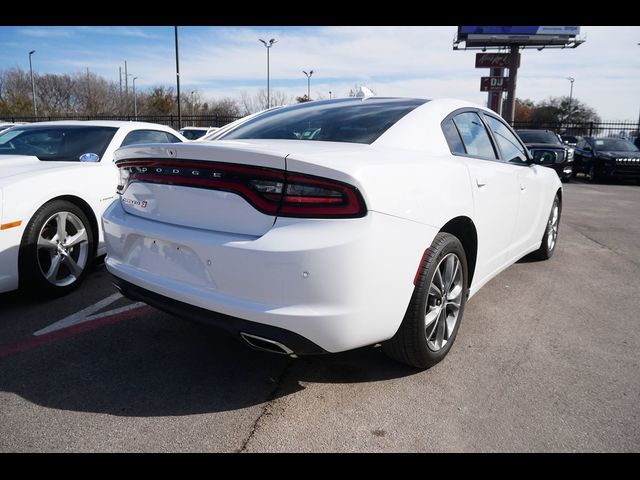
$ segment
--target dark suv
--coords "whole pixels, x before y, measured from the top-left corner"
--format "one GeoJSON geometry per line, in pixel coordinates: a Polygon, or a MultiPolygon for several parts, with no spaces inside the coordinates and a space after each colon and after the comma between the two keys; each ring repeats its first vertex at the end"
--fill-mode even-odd
{"type": "Polygon", "coordinates": [[[566,145],[564,145],[557,134],[550,130],[535,130],[523,129],[516,131],[529,150],[533,157],[535,162],[541,165],[553,168],[563,182],[568,182],[573,174],[574,149],[566,145]]]}
{"type": "Polygon", "coordinates": [[[576,148],[576,173],[581,172],[586,174],[592,182],[599,182],[611,177],[618,178],[629,178],[640,180],[640,151],[635,145],[624,139],[614,137],[596,138],[587,137],[579,142],[576,148]]]}

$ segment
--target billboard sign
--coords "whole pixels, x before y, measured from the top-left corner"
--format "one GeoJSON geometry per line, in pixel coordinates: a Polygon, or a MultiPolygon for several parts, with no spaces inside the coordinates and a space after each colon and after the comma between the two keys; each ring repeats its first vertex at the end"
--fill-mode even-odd
{"type": "MultiPolygon", "coordinates": [[[[475,68],[509,68],[509,53],[476,53],[475,68]]],[[[521,55],[518,53],[518,67],[519,69],[521,55]]]]}
{"type": "Polygon", "coordinates": [[[484,92],[491,91],[508,91],[508,77],[481,77],[481,86],[480,91],[484,92]]]}
{"type": "Polygon", "coordinates": [[[528,36],[535,35],[547,35],[573,37],[579,35],[580,31],[580,26],[460,26],[458,31],[459,35],[463,37],[469,35],[501,35],[505,36],[524,35],[528,36]]]}
{"type": "Polygon", "coordinates": [[[573,44],[577,45],[583,41],[576,43],[580,30],[580,26],[459,26],[455,42],[464,42],[467,48],[517,45],[524,46],[565,46],[573,44]]]}

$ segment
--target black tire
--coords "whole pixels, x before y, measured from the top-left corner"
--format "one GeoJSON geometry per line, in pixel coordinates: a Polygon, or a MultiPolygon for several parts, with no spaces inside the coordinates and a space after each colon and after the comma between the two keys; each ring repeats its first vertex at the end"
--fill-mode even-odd
{"type": "Polygon", "coordinates": [[[38,295],[51,296],[61,296],[78,287],[85,277],[95,255],[94,233],[86,214],[77,206],[65,200],[55,200],[41,207],[30,220],[23,235],[19,253],[19,269],[20,287],[38,295]],[[64,244],[75,236],[80,239],[79,243],[68,247],[62,245],[57,249],[58,223],[64,218],[64,244]],[[48,239],[49,248],[39,248],[38,243],[42,232],[42,239],[48,239]],[[82,236],[82,228],[86,234],[82,236]]]}
{"type": "Polygon", "coordinates": [[[593,165],[591,165],[589,169],[589,173],[588,174],[589,180],[593,183],[603,183],[605,180],[605,176],[600,169],[593,165]]]}
{"type": "MultiPolygon", "coordinates": [[[[468,290],[467,282],[468,278],[467,261],[464,249],[457,237],[447,233],[438,233],[430,247],[422,265],[415,288],[403,320],[398,330],[394,336],[382,344],[383,351],[390,357],[398,361],[418,368],[425,369],[433,366],[442,361],[451,348],[455,339],[463,316],[468,290]],[[457,320],[444,345],[436,351],[430,346],[427,330],[426,316],[429,308],[436,307],[433,303],[434,297],[429,294],[431,284],[441,261],[446,261],[450,253],[458,258],[462,273],[460,297],[460,303],[457,320]]],[[[434,321],[439,322],[439,316],[434,321]]],[[[437,331],[435,326],[433,332],[437,331]]]]}
{"type": "Polygon", "coordinates": [[[558,195],[556,195],[553,202],[550,214],[547,221],[540,248],[531,254],[532,257],[539,260],[546,260],[552,257],[555,251],[557,244],[557,237],[559,232],[559,228],[561,213],[561,204],[558,195]],[[557,218],[554,241],[550,244],[549,238],[551,229],[553,228],[552,223],[554,211],[557,207],[557,218]]]}

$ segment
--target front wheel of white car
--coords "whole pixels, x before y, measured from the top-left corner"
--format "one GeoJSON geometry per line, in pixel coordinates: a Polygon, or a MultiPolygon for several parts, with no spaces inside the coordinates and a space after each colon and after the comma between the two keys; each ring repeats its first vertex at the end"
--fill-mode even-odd
{"type": "Polygon", "coordinates": [[[467,281],[468,275],[466,255],[461,242],[453,235],[446,233],[438,233],[428,250],[421,268],[409,306],[400,327],[394,336],[382,345],[385,353],[393,359],[418,368],[428,368],[443,360],[451,348],[456,336],[463,315],[467,294],[467,281]]]}
{"type": "Polygon", "coordinates": [[[94,254],[94,234],[86,215],[79,207],[67,201],[57,200],[44,205],[33,216],[24,232],[19,256],[20,282],[21,286],[35,293],[50,296],[57,296],[65,294],[78,286],[84,278],[94,254]]]}

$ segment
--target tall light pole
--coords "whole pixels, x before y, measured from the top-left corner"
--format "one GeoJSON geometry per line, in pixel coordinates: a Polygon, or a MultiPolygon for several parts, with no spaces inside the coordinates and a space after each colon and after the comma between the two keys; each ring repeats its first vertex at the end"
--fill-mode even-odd
{"type": "Polygon", "coordinates": [[[136,89],[136,85],[135,83],[137,78],[139,77],[133,77],[133,86],[134,106],[134,117],[137,122],[137,102],[136,89]]]}
{"type": "Polygon", "coordinates": [[[31,56],[37,51],[33,50],[29,52],[29,54],[30,74],[32,86],[33,109],[34,113],[34,116],[37,120],[37,108],[36,104],[35,87],[34,79],[33,75],[32,62],[31,56]]]}
{"type": "MultiPolygon", "coordinates": [[[[194,97],[195,91],[191,91],[190,93],[191,97],[191,114],[193,118],[194,115],[194,97]]],[[[192,118],[192,124],[194,123],[194,119],[192,118]]]]}
{"type": "MultiPolygon", "coordinates": [[[[126,111],[128,116],[130,113],[130,111],[128,109],[130,104],[128,102],[128,90],[127,92],[127,100],[126,111]]],[[[128,76],[134,77],[134,74],[127,73],[126,78],[128,82],[128,76]]],[[[134,97],[135,95],[135,90],[134,92],[134,97]]],[[[134,101],[135,103],[135,98],[134,101]]],[[[126,88],[128,89],[128,87],[126,88]]]]}
{"type": "Polygon", "coordinates": [[[302,72],[306,75],[308,81],[308,85],[307,100],[311,100],[310,97],[310,78],[314,72],[313,70],[309,70],[311,71],[308,73],[305,71],[302,72]]]}
{"type": "Polygon", "coordinates": [[[259,41],[263,43],[267,50],[267,108],[271,108],[270,101],[270,88],[269,55],[269,51],[272,45],[278,41],[272,38],[267,43],[264,39],[259,39],[259,41]]]}
{"type": "Polygon", "coordinates": [[[177,94],[177,102],[178,124],[178,130],[180,130],[182,126],[181,106],[180,95],[180,84],[179,61],[178,38],[178,27],[176,26],[174,27],[175,39],[176,65],[177,94]]]}
{"type": "Polygon", "coordinates": [[[573,84],[575,80],[573,77],[567,77],[567,78],[570,82],[571,87],[570,88],[570,95],[568,109],[568,123],[570,123],[571,117],[572,94],[573,88],[573,84]]]}

